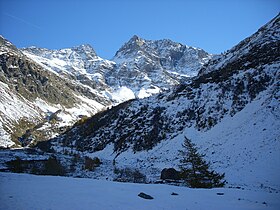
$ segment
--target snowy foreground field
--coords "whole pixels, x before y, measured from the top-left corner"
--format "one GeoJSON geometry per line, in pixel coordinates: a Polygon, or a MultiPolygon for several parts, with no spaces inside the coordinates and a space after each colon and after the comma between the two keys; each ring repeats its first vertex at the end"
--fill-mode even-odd
{"type": "Polygon", "coordinates": [[[218,209],[227,210],[234,209],[238,210],[261,209],[280,209],[280,194],[262,191],[235,189],[224,188],[214,189],[189,189],[191,188],[154,184],[143,184],[121,183],[106,181],[89,179],[45,176],[39,176],[24,174],[0,173],[0,209],[6,210],[27,209],[68,209],[66,210],[75,209],[108,210],[127,210],[125,209],[138,210],[142,209],[149,210],[175,210],[218,209]],[[139,192],[143,192],[152,196],[154,200],[148,200],[138,197],[139,192]],[[179,195],[171,195],[176,192],[179,195]]]}

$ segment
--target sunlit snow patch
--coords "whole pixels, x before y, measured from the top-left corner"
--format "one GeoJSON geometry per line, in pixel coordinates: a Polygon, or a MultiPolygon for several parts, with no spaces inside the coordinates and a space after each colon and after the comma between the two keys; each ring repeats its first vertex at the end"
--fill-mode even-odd
{"type": "Polygon", "coordinates": [[[111,94],[111,98],[116,101],[119,102],[128,101],[126,100],[134,99],[135,97],[135,96],[132,90],[124,86],[121,87],[112,93],[111,94]]]}
{"type": "Polygon", "coordinates": [[[154,94],[156,94],[160,92],[160,88],[159,88],[155,86],[152,87],[154,88],[147,88],[149,89],[141,88],[141,89],[138,94],[137,97],[138,98],[145,98],[150,96],[154,94]]]}

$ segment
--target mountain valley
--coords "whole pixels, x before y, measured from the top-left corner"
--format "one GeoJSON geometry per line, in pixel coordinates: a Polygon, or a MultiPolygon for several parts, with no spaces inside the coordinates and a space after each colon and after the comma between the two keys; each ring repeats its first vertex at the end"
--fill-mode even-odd
{"type": "Polygon", "coordinates": [[[159,183],[162,169],[167,168],[179,169],[182,146],[186,137],[197,146],[200,153],[205,155],[205,159],[211,163],[211,169],[221,173],[225,173],[226,187],[273,193],[280,193],[280,183],[276,173],[280,170],[280,89],[280,14],[262,27],[255,33],[224,53],[217,55],[212,55],[199,48],[191,47],[165,39],[153,41],[134,36],[118,50],[114,57],[110,60],[99,57],[90,45],[82,45],[68,49],[52,50],[34,47],[18,49],[5,38],[0,37],[0,146],[4,149],[0,151],[0,170],[6,172],[16,168],[9,168],[10,161],[21,160],[25,168],[15,169],[27,173],[42,174],[41,167],[49,160],[58,160],[64,167],[63,175],[77,177],[116,181],[154,183],[159,183]],[[134,177],[125,178],[123,174],[134,177]]]}

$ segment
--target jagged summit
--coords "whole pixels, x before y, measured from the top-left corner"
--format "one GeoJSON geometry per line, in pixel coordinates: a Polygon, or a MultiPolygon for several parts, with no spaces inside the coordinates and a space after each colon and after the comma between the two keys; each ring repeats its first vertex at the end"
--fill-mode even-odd
{"type": "Polygon", "coordinates": [[[129,42],[140,40],[144,40],[142,38],[137,35],[133,35],[129,41],[127,42],[129,42]]]}
{"type": "Polygon", "coordinates": [[[122,66],[126,65],[131,69],[139,69],[140,72],[146,69],[149,71],[157,71],[166,72],[174,77],[182,75],[189,76],[195,76],[200,68],[213,56],[201,49],[193,47],[189,47],[180,43],[174,42],[168,39],[156,40],[146,40],[135,35],[119,49],[113,59],[113,61],[122,66]]]}
{"type": "Polygon", "coordinates": [[[157,50],[157,48],[161,49],[165,48],[169,49],[173,49],[177,48],[181,51],[185,51],[186,49],[190,49],[203,51],[202,49],[195,47],[188,46],[180,43],[175,42],[169,39],[149,40],[142,38],[137,35],[133,35],[132,38],[131,38],[119,49],[115,55],[115,57],[118,57],[118,53],[119,54],[128,50],[131,52],[133,52],[133,50],[137,50],[138,48],[142,50],[148,50],[146,51],[153,49],[153,50],[157,50]]]}
{"type": "Polygon", "coordinates": [[[180,45],[183,46],[182,44],[174,42],[168,39],[156,40],[147,40],[140,37],[136,35],[135,35],[127,41],[116,53],[114,58],[122,56],[124,54],[129,56],[129,54],[134,55],[135,52],[136,54],[138,50],[145,51],[157,50],[155,49],[157,48],[169,48],[172,46],[180,45]]]}
{"type": "Polygon", "coordinates": [[[113,59],[114,61],[114,58],[119,56],[121,54],[127,54],[132,53],[138,50],[145,41],[145,40],[136,35],[133,36],[133,37],[129,39],[130,40],[126,42],[116,53],[113,59]]]}
{"type": "Polygon", "coordinates": [[[24,48],[21,49],[24,51],[29,52],[35,54],[43,54],[41,55],[47,54],[51,54],[64,53],[74,51],[78,54],[83,55],[81,54],[86,54],[91,56],[89,57],[96,57],[97,55],[93,47],[89,44],[80,44],[82,45],[74,46],[76,47],[57,49],[59,50],[54,49],[40,48],[42,47],[32,46],[24,48]]]}
{"type": "MultiPolygon", "coordinates": [[[[91,74],[94,72],[95,66],[98,61],[102,60],[107,61],[98,57],[95,51],[91,45],[87,44],[83,44],[75,47],[56,50],[51,50],[43,48],[34,47],[24,48],[22,49],[23,53],[43,66],[51,70],[59,73],[63,72],[63,74],[70,74],[76,76],[91,74]]],[[[87,75],[90,77],[95,75],[87,75]]]]}
{"type": "Polygon", "coordinates": [[[96,57],[97,55],[93,47],[89,44],[81,44],[83,45],[78,45],[80,46],[69,48],[71,49],[77,52],[77,53],[84,54],[90,56],[88,59],[91,57],[92,58],[96,57]]]}

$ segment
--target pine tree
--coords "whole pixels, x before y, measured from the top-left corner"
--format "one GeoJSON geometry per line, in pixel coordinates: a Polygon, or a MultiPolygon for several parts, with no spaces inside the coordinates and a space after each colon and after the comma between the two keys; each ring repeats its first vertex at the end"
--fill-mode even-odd
{"type": "Polygon", "coordinates": [[[199,154],[195,144],[192,143],[191,140],[185,137],[185,140],[183,144],[184,150],[179,151],[183,158],[180,162],[180,164],[181,176],[190,187],[197,188],[206,188],[219,187],[223,187],[226,181],[222,181],[224,178],[225,174],[219,174],[214,171],[209,169],[210,165],[209,163],[208,163],[203,159],[205,155],[201,154],[199,154]]]}

